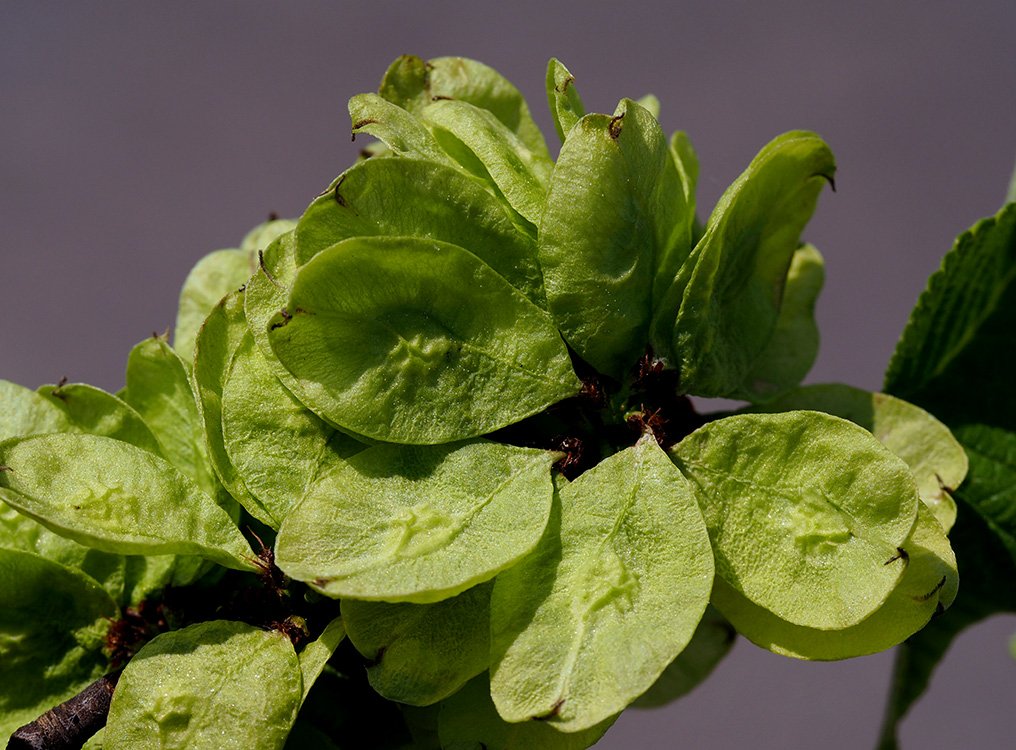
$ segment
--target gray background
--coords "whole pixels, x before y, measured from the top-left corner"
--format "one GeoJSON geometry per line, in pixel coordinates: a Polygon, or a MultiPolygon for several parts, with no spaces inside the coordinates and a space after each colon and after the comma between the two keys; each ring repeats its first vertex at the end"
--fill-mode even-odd
{"type": "MultiPolygon", "coordinates": [[[[471,56],[493,65],[520,86],[552,141],[542,86],[546,60],[555,54],[574,72],[588,109],[610,112],[620,96],[659,95],[664,128],[688,130],[703,162],[699,202],[706,210],[761,146],[784,129],[805,128],[821,132],[838,156],[837,194],[826,193],[805,236],[826,254],[828,281],[818,309],[824,347],[810,381],[837,380],[875,389],[912,304],[956,234],[1000,206],[1016,152],[1016,5],[1011,0],[971,3],[915,2],[620,3],[616,2],[242,3],[179,4],[7,2],[0,11],[0,377],[32,386],[66,377],[114,389],[121,386],[124,357],[134,342],[172,325],[179,286],[191,265],[208,250],[232,246],[270,211],[293,217],[355,157],[344,107],[349,95],[374,89],[386,65],[399,54],[471,56]]],[[[706,748],[870,747],[877,732],[892,656],[885,654],[837,664],[802,663],[775,657],[742,641],[709,681],[688,698],[663,710],[626,713],[599,747],[706,748]]],[[[1016,667],[1003,648],[1016,616],[992,620],[962,636],[941,668],[930,692],[903,726],[905,748],[1010,747],[1016,734],[1016,667]]]]}

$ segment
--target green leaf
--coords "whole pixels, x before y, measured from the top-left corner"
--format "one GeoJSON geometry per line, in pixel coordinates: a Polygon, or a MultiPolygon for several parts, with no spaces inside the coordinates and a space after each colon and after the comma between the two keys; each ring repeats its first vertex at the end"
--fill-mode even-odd
{"type": "Polygon", "coordinates": [[[590,728],[622,710],[648,689],[690,641],[708,603],[714,568],[707,532],[691,487],[649,435],[634,446],[608,458],[560,490],[560,500],[536,552],[497,578],[491,602],[492,655],[491,693],[500,715],[509,722],[543,719],[546,725],[569,733],[590,728]]]}
{"type": "Polygon", "coordinates": [[[366,133],[381,141],[398,156],[409,157],[449,165],[454,164],[422,121],[415,115],[375,94],[360,94],[351,98],[348,105],[352,126],[353,140],[359,133],[366,133]]]}
{"type": "Polygon", "coordinates": [[[242,340],[233,358],[222,391],[221,429],[228,460],[252,498],[248,511],[273,529],[278,529],[291,508],[304,494],[317,475],[321,462],[334,456],[345,458],[363,449],[363,445],[327,425],[293,396],[275,376],[248,333],[242,340]]]}
{"type": "Polygon", "coordinates": [[[567,134],[575,123],[586,113],[580,96],[574,84],[575,78],[566,67],[556,58],[551,58],[548,64],[546,78],[546,89],[549,106],[556,130],[561,141],[565,142],[567,134]]]}
{"type": "Polygon", "coordinates": [[[1016,399],[1012,395],[1012,374],[1016,367],[1016,349],[1012,345],[1012,332],[1016,326],[1016,204],[1009,204],[994,217],[982,220],[959,237],[921,296],[902,335],[886,374],[884,390],[926,408],[948,425],[976,422],[1016,431],[1016,399]]]}
{"type": "Polygon", "coordinates": [[[0,547],[0,654],[0,736],[6,736],[54,706],[73,696],[106,671],[107,661],[102,651],[110,619],[117,617],[117,606],[99,584],[84,574],[30,553],[0,547]]]}
{"type": "Polygon", "coordinates": [[[490,181],[495,191],[503,197],[512,208],[533,225],[538,225],[543,211],[546,188],[554,164],[544,150],[533,151],[491,112],[463,101],[437,100],[420,111],[420,116],[434,130],[434,134],[443,149],[469,172],[490,181]]]}
{"type": "Polygon", "coordinates": [[[966,484],[957,491],[957,523],[950,535],[964,583],[951,610],[914,636],[899,650],[881,747],[894,749],[896,728],[903,715],[922,694],[939,659],[964,628],[996,612],[1016,611],[1016,564],[1013,557],[1012,490],[1016,420],[1016,398],[1011,387],[1013,365],[1012,332],[1016,319],[1016,205],[1011,204],[960,236],[922,294],[892,358],[886,377],[886,389],[931,411],[953,429],[971,460],[966,484]]]}
{"type": "Polygon", "coordinates": [[[62,410],[32,390],[6,380],[0,379],[0,404],[4,405],[0,411],[0,442],[13,437],[60,432],[67,432],[74,429],[71,422],[62,410]]]}
{"type": "Polygon", "coordinates": [[[956,596],[958,581],[955,557],[943,530],[931,511],[922,503],[919,507],[917,522],[911,535],[900,547],[906,552],[906,567],[899,584],[880,608],[856,625],[836,630],[824,630],[793,625],[751,602],[719,577],[713,591],[713,602],[741,634],[761,647],[781,655],[814,660],[830,660],[850,658],[878,652],[899,644],[926,625],[933,616],[949,607],[956,596]]]}
{"type": "Polygon", "coordinates": [[[201,259],[192,269],[186,279],[180,293],[179,305],[173,339],[173,348],[188,363],[193,360],[195,340],[202,323],[223,296],[241,287],[254,270],[252,252],[244,249],[226,249],[212,252],[201,259]]]}
{"type": "Polygon", "coordinates": [[[270,517],[249,491],[227,453],[223,436],[223,388],[234,356],[241,343],[249,336],[244,310],[244,293],[238,291],[225,296],[210,312],[200,330],[196,341],[193,374],[198,406],[203,426],[207,456],[219,481],[228,493],[254,517],[264,522],[270,517]]]}
{"type": "Polygon", "coordinates": [[[773,334],[763,350],[752,364],[736,397],[755,402],[765,402],[798,385],[811,369],[819,350],[819,330],[814,316],[815,304],[824,282],[824,262],[817,249],[810,245],[803,245],[795,251],[787,276],[785,288],[773,334]]]}
{"type": "Polygon", "coordinates": [[[540,229],[539,252],[550,309],[565,338],[578,353],[600,371],[618,378],[628,371],[646,349],[651,312],[653,283],[659,267],[680,265],[682,252],[687,253],[690,227],[679,176],[662,130],[650,113],[630,100],[623,100],[615,116],[592,114],[584,116],[569,132],[555,168],[540,229]]]}
{"type": "Polygon", "coordinates": [[[845,420],[818,412],[796,411],[782,414],[735,415],[710,423],[691,434],[670,451],[676,463],[695,486],[716,556],[717,574],[751,601],[793,624],[822,629],[840,629],[856,624],[880,607],[898,583],[907,565],[896,551],[909,536],[917,516],[918,492],[908,466],[863,429],[845,420]]]}
{"type": "MultiPolygon", "coordinates": [[[[959,513],[950,538],[963,579],[956,599],[952,607],[898,647],[887,709],[880,738],[879,750],[893,750],[897,747],[896,736],[899,723],[910,708],[924,692],[935,668],[957,635],[971,625],[999,612],[1016,612],[1016,567],[1010,554],[986,523],[965,503],[960,489],[959,513]]],[[[971,474],[976,473],[976,466],[972,463],[971,474]]]]}
{"type": "Polygon", "coordinates": [[[673,358],[686,392],[704,396],[723,396],[736,391],[771,337],[777,322],[787,271],[805,225],[813,213],[821,187],[832,178],[836,166],[828,146],[816,135],[801,130],[782,134],[767,145],[722,196],[708,222],[704,234],[658,304],[653,324],[653,348],[673,358]]]}
{"type": "Polygon", "coordinates": [[[523,143],[528,151],[537,159],[551,161],[543,136],[531,115],[525,99],[516,87],[494,69],[477,61],[460,57],[442,57],[429,60],[429,72],[427,80],[431,100],[451,99],[467,103],[488,111],[523,143]]]}
{"type": "Polygon", "coordinates": [[[956,516],[956,505],[949,492],[960,486],[968,471],[967,454],[948,428],[926,411],[903,400],[881,393],[874,393],[840,384],[825,384],[802,387],[767,405],[765,411],[816,410],[849,420],[869,431],[892,452],[906,462],[915,478],[922,501],[931,509],[946,532],[952,527],[956,516]]]}
{"type": "Polygon", "coordinates": [[[636,708],[654,708],[663,706],[689,693],[709,676],[717,665],[730,651],[736,638],[736,632],[731,625],[711,604],[699,623],[689,644],[664,671],[652,686],[631,705],[636,708]]]}
{"type": "Polygon", "coordinates": [[[616,716],[608,718],[593,727],[575,732],[560,732],[547,722],[535,721],[509,723],[500,717],[491,699],[488,679],[484,674],[472,680],[457,693],[442,703],[439,718],[439,734],[443,750],[570,750],[583,750],[595,744],[616,720],[616,716]]]}
{"type": "Polygon", "coordinates": [[[295,394],[317,414],[335,424],[371,438],[417,444],[439,443],[484,434],[525,418],[579,391],[580,384],[573,372],[567,352],[550,318],[473,255],[454,245],[411,238],[374,238],[347,239],[318,255],[300,270],[285,309],[267,324],[273,353],[298,381],[295,394]]]}
{"type": "Polygon", "coordinates": [[[372,447],[326,470],[304,499],[289,513],[277,537],[276,564],[291,577],[307,582],[330,597],[426,603],[448,598],[488,579],[515,563],[536,545],[547,522],[553,489],[549,470],[555,454],[482,441],[448,446],[422,447],[383,445],[372,447]]]}
{"type": "Polygon", "coordinates": [[[969,424],[956,427],[956,435],[970,459],[970,475],[962,491],[962,499],[976,510],[1007,549],[1016,563],[1016,433],[985,425],[969,424]]]}
{"type": "Polygon", "coordinates": [[[344,599],[340,605],[351,642],[368,661],[368,677],[373,688],[386,699],[418,706],[431,705],[453,694],[468,681],[488,668],[490,661],[490,598],[493,580],[473,587],[451,598],[430,604],[371,602],[344,599]]]}
{"type": "Polygon", "coordinates": [[[239,622],[210,621],[157,636],[128,663],[114,692],[104,739],[105,750],[177,750],[271,750],[282,748],[299,709],[302,693],[300,665],[291,643],[280,632],[267,632],[239,622]]]}
{"type": "Polygon", "coordinates": [[[189,479],[156,455],[112,438],[77,434],[54,434],[10,440],[0,444],[0,463],[10,468],[0,473],[0,486],[5,502],[57,532],[95,549],[116,553],[152,555],[166,554],[201,555],[226,567],[253,571],[252,552],[230,517],[189,479]]]}
{"type": "Polygon", "coordinates": [[[212,496],[216,496],[218,485],[207,456],[204,428],[186,365],[162,337],[152,337],[137,344],[129,354],[126,375],[126,389],[121,397],[140,414],[162,446],[162,455],[179,470],[195,481],[202,490],[212,496]]]}
{"type": "Polygon", "coordinates": [[[411,236],[448,242],[468,250],[496,271],[539,306],[546,307],[542,276],[537,257],[535,241],[517,229],[503,205],[476,181],[449,166],[408,159],[392,160],[380,159],[363,162],[346,171],[326,193],[315,200],[306,211],[296,230],[297,262],[303,264],[338,241],[357,236],[411,236]]]}
{"type": "Polygon", "coordinates": [[[38,393],[63,412],[72,428],[64,431],[78,431],[118,439],[162,456],[161,446],[149,427],[139,413],[128,404],[119,398],[91,385],[75,383],[73,384],[47,385],[39,388],[38,393]]]}
{"type": "Polygon", "coordinates": [[[302,701],[306,700],[310,690],[317,679],[324,670],[328,662],[341,642],[346,636],[346,630],[342,618],[334,618],[325,628],[319,637],[305,646],[298,656],[302,678],[302,701]]]}

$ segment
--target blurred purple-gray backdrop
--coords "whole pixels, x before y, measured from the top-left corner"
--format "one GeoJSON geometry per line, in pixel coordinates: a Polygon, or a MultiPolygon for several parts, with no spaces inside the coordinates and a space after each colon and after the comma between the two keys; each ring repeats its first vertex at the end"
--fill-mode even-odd
{"type": "MultiPolygon", "coordinates": [[[[827,257],[827,283],[818,308],[824,347],[810,381],[839,380],[874,389],[913,303],[956,234],[1001,205],[1016,152],[1016,2],[949,2],[533,2],[271,3],[4,2],[0,15],[0,377],[32,386],[66,377],[115,390],[122,385],[123,360],[134,342],[172,325],[179,286],[192,263],[209,250],[231,246],[271,212],[293,217],[355,157],[344,102],[355,93],[374,89],[387,64],[399,54],[470,56],[494,66],[520,86],[552,141],[543,90],[545,61],[556,55],[572,69],[588,109],[611,112],[620,96],[659,95],[665,130],[687,129],[702,159],[700,206],[705,211],[766,141],[788,128],[816,129],[838,156],[837,194],[825,193],[806,235],[827,257]]],[[[889,676],[891,654],[834,664],[801,663],[773,656],[742,641],[704,687],[667,709],[626,712],[598,748],[863,748],[873,746],[889,676]]],[[[1004,747],[1016,739],[1016,666],[1004,648],[1016,616],[992,620],[961,637],[903,729],[904,748],[1004,747]]]]}

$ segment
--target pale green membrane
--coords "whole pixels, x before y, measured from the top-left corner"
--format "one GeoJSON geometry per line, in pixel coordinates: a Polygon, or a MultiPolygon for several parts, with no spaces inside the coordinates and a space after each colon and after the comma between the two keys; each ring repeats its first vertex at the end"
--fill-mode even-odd
{"type": "Polygon", "coordinates": [[[372,159],[360,163],[343,173],[331,188],[312,202],[298,224],[295,237],[297,261],[304,264],[315,255],[341,240],[357,236],[410,236],[449,242],[470,251],[542,308],[546,304],[535,241],[519,230],[502,204],[476,180],[451,167],[431,162],[404,158],[400,159],[372,159]]]}
{"type": "Polygon", "coordinates": [[[439,735],[442,750],[531,750],[583,750],[595,744],[616,720],[616,716],[609,717],[591,728],[574,732],[559,731],[546,722],[530,721],[511,723],[501,718],[491,699],[487,675],[479,675],[442,704],[439,717],[439,735]]]}
{"type": "Polygon", "coordinates": [[[536,545],[547,522],[553,489],[549,470],[555,454],[482,441],[444,446],[423,447],[383,445],[370,448],[324,471],[316,484],[286,518],[277,539],[276,558],[279,568],[295,579],[305,581],[329,596],[388,601],[434,602],[450,597],[488,579],[518,561],[536,545]]]}
{"type": "Polygon", "coordinates": [[[833,175],[836,166],[827,145],[812,132],[794,131],[779,136],[765,147],[719,200],[706,226],[705,232],[656,306],[652,334],[655,351],[673,359],[686,392],[703,396],[724,396],[736,391],[772,336],[778,318],[786,275],[803,229],[814,210],[820,190],[833,175]]]}
{"type": "Polygon", "coordinates": [[[567,351],[550,318],[473,255],[457,246],[414,238],[376,237],[348,239],[321,253],[300,269],[285,309],[268,322],[268,336],[274,355],[297,381],[296,396],[323,419],[369,438],[415,444],[433,444],[481,435],[520,420],[578,392],[580,384],[572,370],[567,351]]]}
{"type": "Polygon", "coordinates": [[[718,577],[713,593],[713,601],[741,634],[760,646],[781,655],[813,660],[830,660],[850,658],[878,652],[897,645],[925,626],[934,614],[948,608],[956,596],[958,585],[956,561],[945,534],[930,510],[922,502],[913,532],[901,547],[906,554],[905,571],[898,585],[880,608],[858,624],[840,630],[823,630],[793,625],[751,602],[718,577]]]}
{"type": "Polygon", "coordinates": [[[571,128],[555,167],[540,228],[539,251],[550,311],[571,346],[597,369],[619,379],[633,366],[646,347],[652,310],[653,284],[659,262],[678,266],[689,249],[690,218],[686,213],[679,176],[662,130],[650,113],[630,100],[623,100],[615,116],[587,114],[571,128]]]}
{"type": "Polygon", "coordinates": [[[849,420],[868,430],[891,451],[905,461],[914,475],[922,501],[931,509],[947,533],[956,520],[956,505],[950,493],[962,483],[967,474],[968,460],[966,452],[946,426],[926,411],[905,401],[883,393],[871,392],[840,384],[824,384],[801,387],[767,405],[765,410],[784,411],[799,409],[821,411],[849,420]]]}
{"type": "Polygon", "coordinates": [[[767,402],[799,384],[811,369],[819,350],[819,332],[814,313],[816,302],[824,281],[824,262],[817,249],[810,245],[803,245],[794,252],[786,279],[784,292],[773,334],[758,358],[750,366],[741,389],[735,396],[754,402],[767,402]]]}
{"type": "Polygon", "coordinates": [[[413,705],[431,705],[453,694],[469,680],[487,669],[490,662],[490,598],[493,582],[489,581],[473,587],[451,598],[431,604],[369,602],[346,599],[342,601],[342,614],[350,639],[359,652],[368,660],[368,676],[371,685],[377,692],[390,700],[413,705]]]}
{"type": "Polygon", "coordinates": [[[117,616],[117,605],[100,585],[82,573],[28,552],[0,547],[0,657],[0,736],[6,736],[51,708],[76,694],[107,670],[107,660],[102,651],[110,619],[117,616]]]}
{"type": "Polygon", "coordinates": [[[546,76],[546,88],[549,107],[554,121],[555,128],[562,143],[566,140],[566,136],[571,129],[585,113],[581,98],[577,90],[574,77],[566,67],[557,58],[551,58],[548,64],[546,76]]]}
{"type": "Polygon", "coordinates": [[[541,718],[546,726],[572,733],[594,727],[625,708],[653,684],[690,641],[708,603],[714,568],[708,535],[691,487],[650,435],[634,446],[611,456],[564,487],[543,539],[534,553],[496,579],[491,604],[492,655],[491,693],[500,716],[511,723],[541,718]]]}
{"type": "Polygon", "coordinates": [[[212,620],[155,637],[128,663],[113,695],[103,746],[107,750],[274,750],[282,748],[301,704],[302,686],[300,663],[289,640],[281,632],[265,631],[243,623],[212,620]]]}
{"type": "Polygon", "coordinates": [[[690,692],[707,678],[718,664],[730,651],[736,638],[736,632],[733,627],[711,604],[706,610],[689,644],[664,671],[651,687],[631,705],[636,708],[654,708],[666,705],[690,692]]]}
{"type": "Polygon", "coordinates": [[[896,551],[914,527],[918,503],[917,485],[906,464],[863,428],[839,418],[817,412],[795,411],[782,414],[749,414],[732,416],[707,424],[670,449],[675,463],[693,484],[707,524],[716,560],[717,574],[752,602],[795,624],[820,629],[842,629],[858,623],[884,604],[907,567],[896,551]]]}
{"type": "Polygon", "coordinates": [[[158,555],[162,554],[199,555],[232,569],[253,570],[251,550],[230,517],[189,479],[157,455],[115,439],[81,434],[54,434],[10,440],[0,444],[0,463],[10,468],[0,473],[0,488],[7,503],[57,532],[81,543],[103,551],[121,554],[158,555]]]}
{"type": "Polygon", "coordinates": [[[180,293],[179,305],[173,339],[173,348],[188,363],[193,362],[195,342],[202,323],[223,296],[239,288],[253,271],[254,256],[249,249],[225,249],[213,252],[203,257],[192,269],[186,279],[180,293]]]}
{"type": "Polygon", "coordinates": [[[495,191],[504,197],[509,205],[531,224],[538,225],[542,214],[547,184],[554,164],[545,153],[533,152],[520,138],[488,111],[462,101],[438,100],[419,111],[421,116],[434,131],[442,148],[466,170],[478,176],[489,179],[495,191]]]}
{"type": "Polygon", "coordinates": [[[356,454],[364,445],[330,427],[300,403],[277,378],[248,333],[237,348],[224,383],[222,395],[221,429],[226,453],[244,486],[255,499],[252,514],[274,529],[278,529],[289,510],[304,494],[317,475],[320,463],[356,454]]]}

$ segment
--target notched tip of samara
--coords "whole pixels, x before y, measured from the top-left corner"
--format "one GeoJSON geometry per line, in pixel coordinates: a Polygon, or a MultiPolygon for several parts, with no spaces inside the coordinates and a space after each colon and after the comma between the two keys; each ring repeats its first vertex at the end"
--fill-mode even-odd
{"type": "Polygon", "coordinates": [[[909,553],[901,547],[897,547],[896,550],[897,550],[896,554],[889,558],[884,564],[886,566],[898,560],[903,560],[905,566],[909,561],[909,553]]]}
{"type": "MultiPolygon", "coordinates": [[[[939,592],[944,586],[947,580],[947,576],[943,575],[942,577],[933,589],[926,594],[918,596],[912,597],[916,602],[925,602],[929,600],[939,592]]],[[[939,606],[941,606],[941,601],[939,601],[939,606]]]]}
{"type": "Polygon", "coordinates": [[[365,664],[368,669],[380,665],[387,650],[387,646],[383,646],[378,648],[373,657],[371,658],[365,656],[364,659],[365,664]]]}
{"type": "Polygon", "coordinates": [[[281,316],[282,320],[271,323],[269,327],[269,331],[274,331],[287,325],[292,320],[292,316],[285,307],[279,311],[278,316],[281,316]]]}
{"type": "Polygon", "coordinates": [[[4,472],[8,472],[13,473],[13,468],[9,466],[5,465],[0,465],[0,473],[4,472]]]}
{"type": "Polygon", "coordinates": [[[828,174],[823,173],[819,173],[815,176],[819,176],[825,179],[829,184],[833,193],[837,192],[835,180],[833,176],[828,174]]]}
{"type": "Polygon", "coordinates": [[[621,135],[625,113],[622,113],[613,117],[608,124],[608,133],[613,140],[617,140],[621,135]]]}
{"type": "Polygon", "coordinates": [[[561,709],[565,702],[565,698],[559,698],[553,705],[549,711],[543,714],[533,716],[531,720],[540,721],[545,721],[553,719],[560,715],[561,709]]]}
{"type": "Polygon", "coordinates": [[[567,89],[576,81],[573,75],[569,75],[559,84],[554,86],[554,90],[558,93],[562,94],[566,93],[567,89]]]}
{"type": "Polygon", "coordinates": [[[379,120],[372,118],[364,118],[352,124],[351,135],[351,141],[355,142],[358,131],[370,124],[378,124],[379,120]]]}

